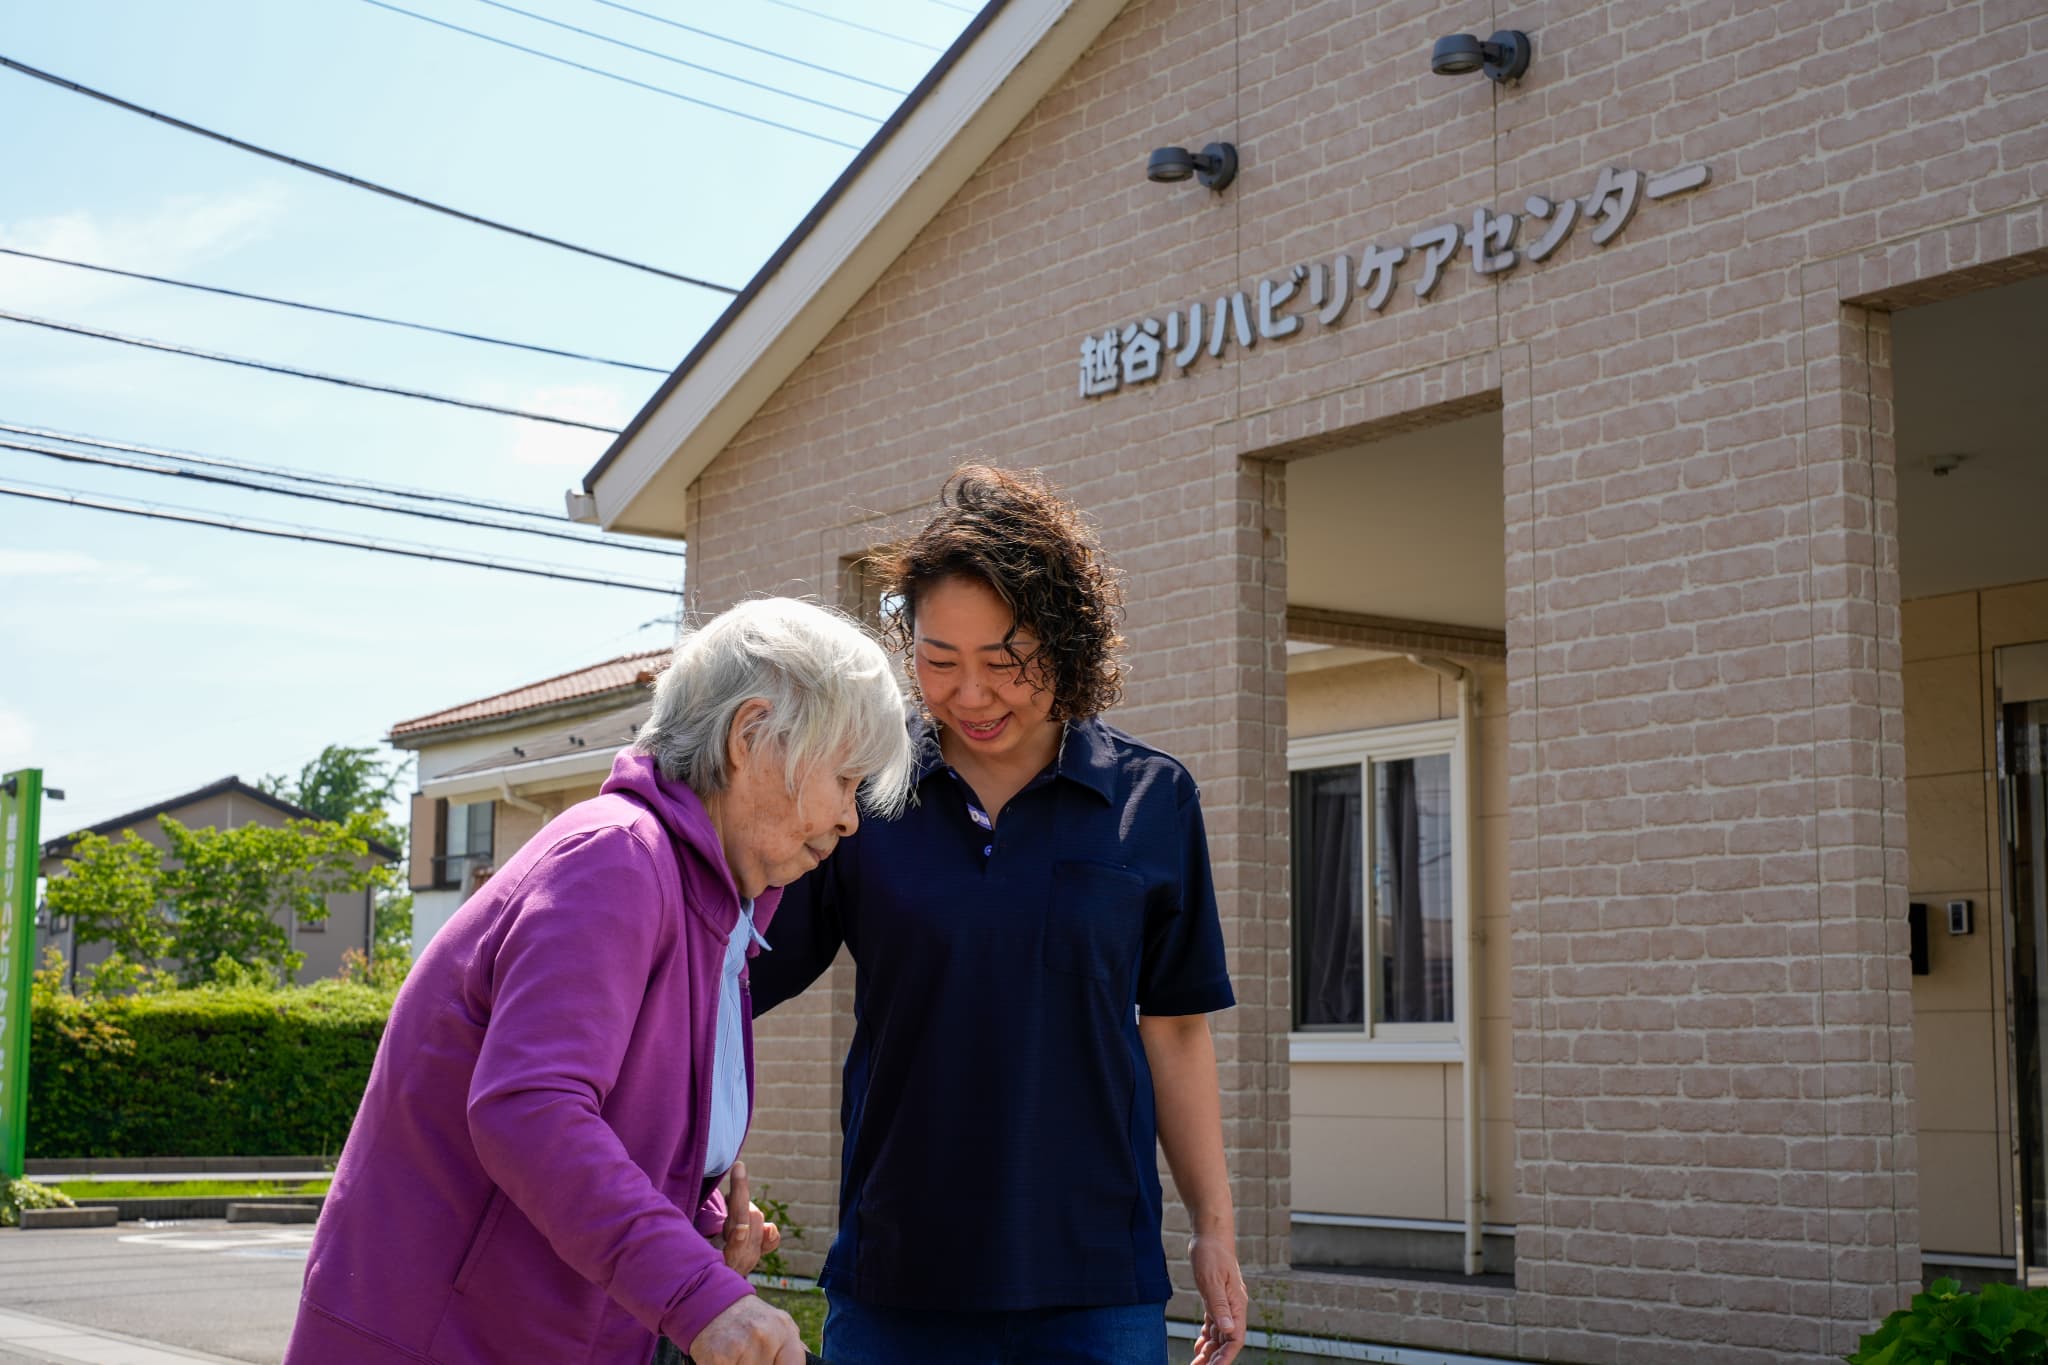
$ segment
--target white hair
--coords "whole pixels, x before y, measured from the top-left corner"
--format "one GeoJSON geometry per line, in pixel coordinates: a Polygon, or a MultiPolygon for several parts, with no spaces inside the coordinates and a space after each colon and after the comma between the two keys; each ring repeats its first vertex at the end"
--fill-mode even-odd
{"type": "Polygon", "coordinates": [[[818,762],[841,763],[864,778],[860,802],[868,813],[886,817],[900,813],[909,793],[912,762],[901,692],[887,654],[863,628],[841,612],[791,598],[764,598],[741,602],[681,637],[669,666],[657,682],[651,715],[638,731],[633,746],[654,759],[663,775],[704,795],[723,790],[728,783],[727,742],[736,712],[749,700],[762,699],[769,707],[755,735],[783,756],[791,791],[818,762]]]}

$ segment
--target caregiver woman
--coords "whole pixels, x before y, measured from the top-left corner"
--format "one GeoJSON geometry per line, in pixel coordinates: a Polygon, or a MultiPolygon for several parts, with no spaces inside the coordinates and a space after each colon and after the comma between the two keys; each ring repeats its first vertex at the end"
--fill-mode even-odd
{"type": "Polygon", "coordinates": [[[776,1239],[747,1201],[738,1153],[751,1106],[751,1033],[745,1005],[747,953],[773,908],[772,890],[814,869],[857,827],[856,790],[876,813],[901,807],[909,770],[900,696],[886,655],[850,621],[802,603],[774,598],[740,604],[683,640],[656,688],[651,715],[596,797],[564,811],[495,872],[428,944],[398,996],[314,1240],[288,1365],[494,1365],[515,1361],[647,1365],[661,1332],[705,1365],[802,1365],[803,1350],[792,1320],[755,1297],[744,1275],[776,1239]],[[730,1206],[715,1188],[729,1166],[735,1175],[730,1206]]]}
{"type": "Polygon", "coordinates": [[[1207,1315],[1195,1360],[1227,1363],[1241,1350],[1247,1297],[1237,1261],[1208,1012],[1232,1005],[1196,785],[1181,764],[1100,721],[1119,694],[1116,582],[1073,508],[1038,480],[972,467],[951,480],[936,516],[884,566],[925,719],[914,727],[916,800],[897,818],[871,821],[827,866],[789,888],[753,980],[757,1014],[808,986],[846,943],[856,964],[854,1030],[844,1070],[841,1223],[821,1277],[830,1299],[822,1355],[834,1365],[1164,1365],[1168,1282],[1154,1135],[1194,1223],[1189,1255],[1207,1315]]]}

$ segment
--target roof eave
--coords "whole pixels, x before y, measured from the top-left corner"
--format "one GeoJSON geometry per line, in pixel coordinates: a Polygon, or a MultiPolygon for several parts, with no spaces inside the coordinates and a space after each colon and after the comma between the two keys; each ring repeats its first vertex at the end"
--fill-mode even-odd
{"type": "Polygon", "coordinates": [[[475,738],[549,722],[626,709],[647,697],[650,684],[637,680],[633,683],[571,698],[558,699],[515,710],[459,719],[437,725],[405,730],[392,729],[384,738],[394,748],[415,750],[459,739],[475,738]]]}
{"type": "Polygon", "coordinates": [[[617,439],[584,480],[595,499],[599,523],[608,530],[666,536],[685,535],[688,487],[1060,79],[1124,6],[1124,0],[992,0],[617,439]]]}

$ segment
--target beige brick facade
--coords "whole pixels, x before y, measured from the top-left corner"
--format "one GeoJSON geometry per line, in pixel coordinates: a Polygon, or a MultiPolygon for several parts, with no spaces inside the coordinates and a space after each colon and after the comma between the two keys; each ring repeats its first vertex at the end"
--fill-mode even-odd
{"type": "MultiPolygon", "coordinates": [[[[1493,10],[1384,0],[1133,0],[697,480],[688,505],[693,610],[768,591],[840,596],[840,565],[904,523],[963,458],[1044,468],[1093,514],[1129,580],[1130,689],[1118,723],[1186,759],[1201,783],[1240,1007],[1216,1019],[1241,1241],[1266,1325],[1557,1362],[1816,1362],[1837,1358],[1922,1277],[1912,990],[1906,967],[1907,816],[1890,311],[2048,271],[2048,15],[2039,0],[1574,4],[1542,0],[1502,17],[1535,36],[1535,66],[1517,89],[1429,74],[1434,38],[1495,27],[1493,10]],[[1512,1021],[1509,1075],[1517,1237],[1514,1289],[1292,1271],[1287,776],[1288,462],[1498,409],[1505,522],[1505,891],[1508,979],[1481,983],[1512,1021]],[[1604,166],[1659,172],[1701,161],[1713,169],[1706,188],[1641,207],[1624,233],[1597,247],[1584,220],[1554,257],[1487,279],[1460,253],[1426,301],[1402,282],[1389,304],[1090,401],[1075,394],[1081,337],[1449,220],[1589,192],[1604,166]],[[1244,170],[1224,194],[1144,181],[1151,146],[1234,141],[1244,170]]],[[[837,1071],[850,1027],[846,963],[832,981],[766,1022],[750,1168],[812,1228],[796,1267],[814,1270],[835,1216],[837,1071]]],[[[934,1189],[934,1220],[973,1220],[934,1189]]]]}

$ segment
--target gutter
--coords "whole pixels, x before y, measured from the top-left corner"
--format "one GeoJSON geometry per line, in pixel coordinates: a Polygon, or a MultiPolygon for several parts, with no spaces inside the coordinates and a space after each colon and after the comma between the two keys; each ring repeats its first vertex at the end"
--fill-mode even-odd
{"type": "Polygon", "coordinates": [[[421,795],[447,799],[469,794],[507,790],[515,775],[523,787],[539,781],[608,772],[617,749],[598,748],[506,765],[489,770],[429,779],[420,783],[418,790],[421,795]]]}

